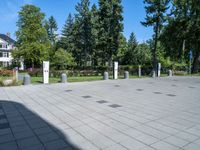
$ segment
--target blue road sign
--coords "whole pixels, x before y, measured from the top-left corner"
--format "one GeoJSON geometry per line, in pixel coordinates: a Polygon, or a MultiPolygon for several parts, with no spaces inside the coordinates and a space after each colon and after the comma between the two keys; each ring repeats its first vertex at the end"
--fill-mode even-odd
{"type": "Polygon", "coordinates": [[[189,53],[190,60],[194,59],[193,58],[193,54],[191,49],[189,53]]]}

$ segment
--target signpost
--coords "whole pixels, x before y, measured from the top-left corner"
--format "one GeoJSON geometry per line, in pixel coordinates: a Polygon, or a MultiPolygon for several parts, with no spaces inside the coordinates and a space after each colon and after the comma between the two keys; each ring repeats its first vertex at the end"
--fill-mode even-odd
{"type": "Polygon", "coordinates": [[[117,80],[118,78],[118,62],[114,62],[113,75],[113,79],[117,80]]]}
{"type": "Polygon", "coordinates": [[[161,75],[161,63],[158,63],[158,77],[162,76],[161,75]]]}
{"type": "Polygon", "coordinates": [[[43,61],[43,82],[44,84],[48,84],[49,82],[49,61],[43,61]]]}
{"type": "Polygon", "coordinates": [[[192,65],[193,54],[192,50],[190,50],[189,55],[189,60],[190,58],[189,65],[189,72],[191,75],[192,65]]]}

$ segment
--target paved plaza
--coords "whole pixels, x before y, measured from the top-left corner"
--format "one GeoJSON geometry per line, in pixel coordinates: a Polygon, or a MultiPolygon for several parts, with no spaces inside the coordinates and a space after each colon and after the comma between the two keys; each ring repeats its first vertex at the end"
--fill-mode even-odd
{"type": "Polygon", "coordinates": [[[164,150],[200,150],[200,77],[167,77],[165,78],[149,78],[139,79],[98,81],[92,82],[43,85],[36,85],[0,88],[0,150],[69,150],[73,149],[78,150],[164,150]]]}

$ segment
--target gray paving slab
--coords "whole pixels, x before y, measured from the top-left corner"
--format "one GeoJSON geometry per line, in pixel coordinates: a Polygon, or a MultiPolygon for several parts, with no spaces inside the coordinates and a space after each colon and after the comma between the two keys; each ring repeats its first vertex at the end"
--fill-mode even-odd
{"type": "Polygon", "coordinates": [[[178,149],[185,150],[195,150],[200,148],[200,141],[200,77],[175,77],[169,78],[155,78],[120,80],[113,80],[89,82],[45,85],[36,85],[0,88],[0,150],[16,150],[41,150],[52,150],[61,149],[66,150],[70,149],[83,150],[96,150],[100,149],[105,150],[115,150],[119,149],[136,150],[174,150],[178,149]]]}

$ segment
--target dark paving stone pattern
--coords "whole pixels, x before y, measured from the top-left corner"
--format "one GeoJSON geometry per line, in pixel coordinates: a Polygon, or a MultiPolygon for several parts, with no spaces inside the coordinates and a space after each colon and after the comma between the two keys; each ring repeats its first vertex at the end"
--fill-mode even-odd
{"type": "Polygon", "coordinates": [[[91,96],[87,95],[85,96],[81,96],[86,99],[91,98],[93,97],[91,96]]]}
{"type": "Polygon", "coordinates": [[[155,94],[163,94],[160,92],[152,92],[155,94]]]}
{"type": "Polygon", "coordinates": [[[176,97],[176,95],[174,94],[165,94],[168,96],[172,97],[176,97]]]}
{"type": "Polygon", "coordinates": [[[66,90],[66,92],[72,92],[74,90],[66,90]]]}
{"type": "Polygon", "coordinates": [[[138,91],[144,91],[144,89],[135,89],[138,91]]]}
{"type": "Polygon", "coordinates": [[[108,103],[108,102],[104,100],[99,100],[101,101],[97,101],[97,103],[104,104],[104,103],[108,103]]]}
{"type": "Polygon", "coordinates": [[[115,104],[111,104],[113,105],[109,105],[109,107],[115,108],[122,107],[121,105],[115,104]]]}

